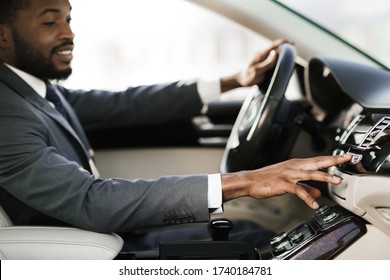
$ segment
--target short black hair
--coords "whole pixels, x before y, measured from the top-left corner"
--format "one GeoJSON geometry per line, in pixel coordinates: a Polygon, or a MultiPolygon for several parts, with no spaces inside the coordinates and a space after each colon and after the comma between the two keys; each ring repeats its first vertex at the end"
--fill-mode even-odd
{"type": "Polygon", "coordinates": [[[2,24],[11,23],[14,18],[15,18],[18,11],[24,9],[28,8],[30,5],[30,0],[0,0],[0,24],[2,24]]]}

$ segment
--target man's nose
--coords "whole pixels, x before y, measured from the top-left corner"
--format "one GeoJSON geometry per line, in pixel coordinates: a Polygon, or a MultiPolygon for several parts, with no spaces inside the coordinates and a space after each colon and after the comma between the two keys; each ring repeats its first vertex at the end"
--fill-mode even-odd
{"type": "Polygon", "coordinates": [[[72,40],[74,39],[75,35],[72,30],[72,29],[68,23],[63,25],[60,31],[60,39],[63,40],[63,39],[72,40]]]}

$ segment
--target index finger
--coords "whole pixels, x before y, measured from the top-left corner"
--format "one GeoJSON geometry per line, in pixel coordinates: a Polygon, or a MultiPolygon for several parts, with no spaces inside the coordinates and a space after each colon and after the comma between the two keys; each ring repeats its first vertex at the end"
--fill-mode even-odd
{"type": "Polygon", "coordinates": [[[345,163],[351,160],[352,156],[351,154],[343,154],[345,155],[331,156],[321,156],[313,158],[305,159],[306,163],[305,161],[301,166],[302,168],[310,170],[319,170],[327,168],[343,163],[345,163]]]}

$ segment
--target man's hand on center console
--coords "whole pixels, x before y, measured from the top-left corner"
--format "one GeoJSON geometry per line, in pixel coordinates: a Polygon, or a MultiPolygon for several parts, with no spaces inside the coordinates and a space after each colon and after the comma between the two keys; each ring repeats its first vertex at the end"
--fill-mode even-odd
{"type": "Polygon", "coordinates": [[[319,181],[335,184],[340,184],[342,179],[322,171],[321,170],[343,163],[347,162],[351,160],[351,154],[346,154],[341,156],[324,156],[301,159],[293,159],[282,162],[255,170],[230,173],[222,175],[222,185],[223,201],[228,201],[239,197],[248,196],[258,199],[282,195],[288,193],[295,194],[305,202],[310,208],[317,209],[319,206],[315,199],[321,195],[320,191],[301,182],[310,180],[319,181]]]}

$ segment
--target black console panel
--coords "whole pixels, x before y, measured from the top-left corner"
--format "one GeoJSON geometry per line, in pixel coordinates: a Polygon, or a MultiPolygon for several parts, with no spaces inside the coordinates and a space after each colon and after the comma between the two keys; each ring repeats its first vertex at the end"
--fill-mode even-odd
{"type": "Polygon", "coordinates": [[[322,259],[332,259],[367,232],[366,223],[363,219],[338,206],[334,207],[322,206],[317,211],[315,215],[310,222],[302,224],[290,231],[279,234],[270,240],[269,245],[261,249],[255,248],[248,243],[225,240],[225,241],[220,240],[193,242],[177,242],[161,243],[158,251],[150,252],[138,252],[126,253],[118,255],[117,259],[172,259],[176,260],[223,259],[247,260],[294,259],[305,259],[309,260],[322,259]]]}
{"type": "Polygon", "coordinates": [[[324,205],[317,210],[315,215],[311,221],[300,225],[288,232],[281,233],[272,239],[267,247],[257,250],[261,259],[298,259],[303,260],[328,259],[332,259],[367,232],[366,223],[363,219],[354,215],[339,206],[331,207],[324,205]]]}

